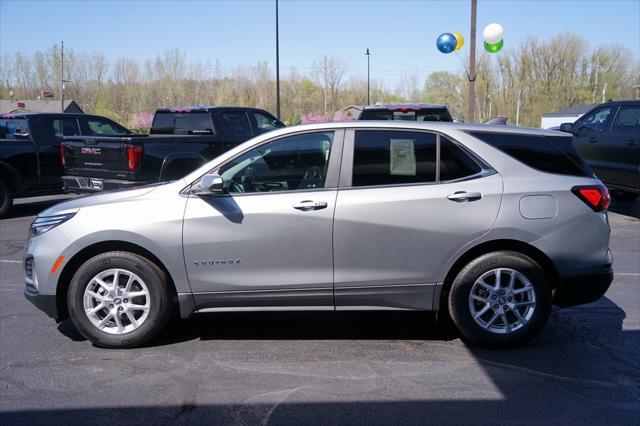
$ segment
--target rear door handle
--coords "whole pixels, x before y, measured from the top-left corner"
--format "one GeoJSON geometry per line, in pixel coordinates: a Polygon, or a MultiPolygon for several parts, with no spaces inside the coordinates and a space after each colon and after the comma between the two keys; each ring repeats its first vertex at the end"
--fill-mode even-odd
{"type": "Polygon", "coordinates": [[[481,199],[482,195],[478,192],[471,192],[459,191],[449,195],[448,194],[447,198],[452,201],[459,202],[464,202],[475,201],[481,199]]]}
{"type": "Polygon", "coordinates": [[[635,140],[630,140],[626,143],[628,144],[626,145],[633,146],[637,144],[635,140]]]}
{"type": "Polygon", "coordinates": [[[304,211],[317,210],[323,209],[327,207],[327,202],[319,201],[306,200],[295,204],[292,206],[296,209],[304,211]]]}
{"type": "Polygon", "coordinates": [[[592,137],[592,138],[589,139],[589,142],[592,143],[596,143],[597,141],[597,139],[592,137]]]}

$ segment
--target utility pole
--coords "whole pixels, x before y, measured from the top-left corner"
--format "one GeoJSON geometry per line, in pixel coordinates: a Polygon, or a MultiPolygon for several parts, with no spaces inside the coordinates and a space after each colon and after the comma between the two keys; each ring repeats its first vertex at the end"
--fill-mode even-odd
{"type": "Polygon", "coordinates": [[[468,116],[467,120],[472,123],[475,122],[475,110],[476,92],[475,88],[476,72],[476,32],[477,10],[477,0],[471,0],[471,17],[470,40],[470,54],[469,73],[468,78],[469,82],[468,99],[468,116]]]}
{"type": "Polygon", "coordinates": [[[365,54],[367,57],[367,105],[370,105],[370,52],[368,47],[365,54]]]}
{"type": "Polygon", "coordinates": [[[281,116],[280,97],[280,89],[279,66],[279,21],[278,4],[278,0],[275,0],[276,12],[276,103],[277,117],[279,120],[281,116]]]}
{"type": "Polygon", "coordinates": [[[61,111],[63,114],[64,110],[64,91],[65,87],[64,72],[64,41],[62,41],[61,44],[61,111]]]}

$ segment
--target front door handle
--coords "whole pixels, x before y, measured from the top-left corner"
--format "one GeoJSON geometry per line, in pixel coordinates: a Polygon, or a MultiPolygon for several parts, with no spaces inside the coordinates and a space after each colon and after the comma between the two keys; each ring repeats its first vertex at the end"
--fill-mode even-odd
{"type": "Polygon", "coordinates": [[[635,140],[629,140],[627,143],[628,146],[633,146],[637,144],[635,140]]]}
{"type": "Polygon", "coordinates": [[[592,137],[592,138],[589,139],[589,142],[592,143],[596,143],[597,141],[597,139],[592,137]]]}
{"type": "Polygon", "coordinates": [[[327,202],[319,201],[306,200],[295,204],[292,206],[296,209],[304,211],[317,210],[323,209],[327,207],[327,202]]]}
{"type": "Polygon", "coordinates": [[[449,200],[457,202],[464,202],[475,201],[481,199],[482,197],[481,193],[477,192],[471,192],[459,191],[454,193],[447,196],[449,200]]]}

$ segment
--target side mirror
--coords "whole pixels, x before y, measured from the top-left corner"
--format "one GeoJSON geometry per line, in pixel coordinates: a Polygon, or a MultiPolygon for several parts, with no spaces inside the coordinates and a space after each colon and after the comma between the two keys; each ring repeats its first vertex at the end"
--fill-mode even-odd
{"type": "Polygon", "coordinates": [[[562,123],[560,127],[560,131],[570,133],[572,133],[574,129],[574,127],[572,123],[562,123]]]}
{"type": "Polygon", "coordinates": [[[202,177],[199,184],[193,188],[192,193],[196,195],[211,195],[222,194],[224,191],[223,184],[223,180],[221,176],[215,173],[211,174],[208,174],[202,177]]]}

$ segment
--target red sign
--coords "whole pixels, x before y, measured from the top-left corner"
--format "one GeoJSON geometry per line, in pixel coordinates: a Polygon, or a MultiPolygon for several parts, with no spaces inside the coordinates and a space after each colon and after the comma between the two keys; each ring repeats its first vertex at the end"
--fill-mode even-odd
{"type": "Polygon", "coordinates": [[[42,91],[41,94],[42,97],[45,98],[50,98],[54,97],[54,93],[50,91],[42,91]]]}

